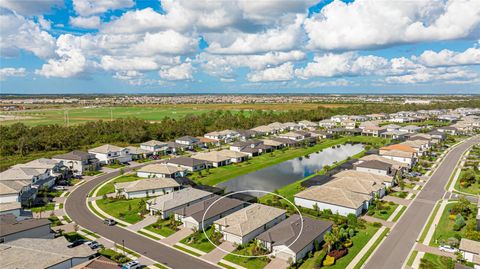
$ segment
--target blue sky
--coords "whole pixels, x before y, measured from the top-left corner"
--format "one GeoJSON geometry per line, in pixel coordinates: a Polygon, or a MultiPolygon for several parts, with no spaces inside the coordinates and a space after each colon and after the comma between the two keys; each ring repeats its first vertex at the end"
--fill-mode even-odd
{"type": "Polygon", "coordinates": [[[0,89],[2,93],[257,93],[440,93],[479,93],[480,75],[480,0],[452,1],[396,1],[266,0],[262,1],[240,0],[224,1],[154,0],[146,1],[124,0],[59,0],[25,1],[1,0],[0,5],[0,89]]]}

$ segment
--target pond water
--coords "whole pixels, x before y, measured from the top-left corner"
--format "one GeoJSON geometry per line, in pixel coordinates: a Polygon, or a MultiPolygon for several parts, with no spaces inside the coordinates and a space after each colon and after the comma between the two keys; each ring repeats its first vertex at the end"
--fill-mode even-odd
{"type": "MultiPolygon", "coordinates": [[[[361,152],[365,147],[361,144],[347,144],[337,147],[324,149],[323,151],[283,162],[273,166],[267,167],[257,171],[231,179],[231,180],[216,185],[221,188],[226,187],[226,192],[242,191],[247,190],[260,190],[273,192],[275,190],[313,174],[321,170],[326,165],[331,165],[335,163],[346,159],[361,152]]],[[[259,197],[264,195],[264,193],[250,193],[253,195],[259,197]]]]}

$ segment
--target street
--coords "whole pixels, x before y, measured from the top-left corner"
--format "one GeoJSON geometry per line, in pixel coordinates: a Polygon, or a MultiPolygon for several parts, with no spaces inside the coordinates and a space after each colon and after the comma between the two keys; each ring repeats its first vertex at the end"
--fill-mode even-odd
{"type": "Polygon", "coordinates": [[[480,142],[480,137],[474,137],[459,145],[448,153],[432,175],[430,179],[425,185],[423,189],[404,214],[403,216],[377,250],[366,265],[365,268],[377,269],[381,268],[400,269],[408,257],[410,251],[414,245],[437,201],[443,198],[446,191],[444,187],[448,182],[459,160],[464,152],[472,145],[480,142]]]}
{"type": "MultiPolygon", "coordinates": [[[[111,240],[120,245],[124,242],[125,247],[133,250],[138,253],[172,268],[177,268],[181,269],[188,268],[202,269],[219,268],[214,265],[208,263],[177,250],[171,248],[151,240],[140,235],[117,226],[107,226],[98,217],[91,213],[87,206],[86,201],[88,193],[99,184],[119,175],[120,171],[115,171],[98,177],[81,185],[73,191],[71,193],[65,203],[65,210],[70,218],[79,225],[106,238],[111,240]]],[[[140,166],[134,167],[130,166],[124,168],[125,172],[129,171],[140,166]]]]}

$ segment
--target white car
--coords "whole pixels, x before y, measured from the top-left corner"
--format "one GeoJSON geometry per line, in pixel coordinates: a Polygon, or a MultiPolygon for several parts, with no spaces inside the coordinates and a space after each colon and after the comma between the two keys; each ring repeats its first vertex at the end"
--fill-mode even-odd
{"type": "Polygon", "coordinates": [[[456,250],[458,249],[452,247],[448,245],[441,245],[440,247],[439,245],[439,250],[446,252],[453,253],[459,250],[456,250]]]}
{"type": "Polygon", "coordinates": [[[133,261],[126,263],[122,265],[122,269],[137,269],[142,267],[142,266],[139,262],[135,260],[136,261],[133,261]]]}
{"type": "Polygon", "coordinates": [[[57,191],[67,190],[66,189],[66,187],[64,186],[55,186],[53,189],[57,191]]]}

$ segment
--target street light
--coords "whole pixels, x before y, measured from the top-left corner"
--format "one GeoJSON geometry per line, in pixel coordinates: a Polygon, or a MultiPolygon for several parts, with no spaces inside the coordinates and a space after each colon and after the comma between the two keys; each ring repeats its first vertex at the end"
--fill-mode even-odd
{"type": "Polygon", "coordinates": [[[123,254],[125,256],[126,256],[125,251],[125,246],[123,238],[122,240],[123,254]]]}

